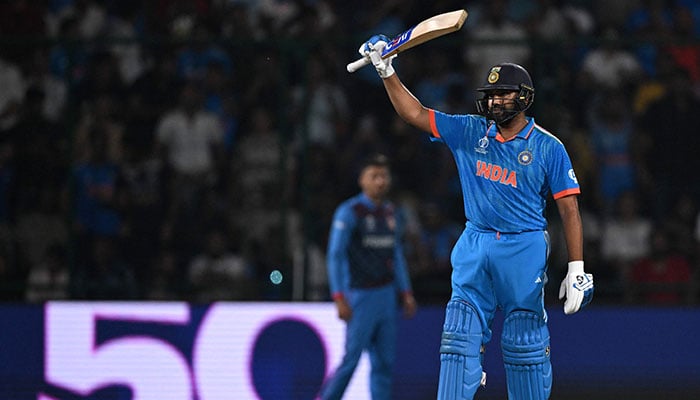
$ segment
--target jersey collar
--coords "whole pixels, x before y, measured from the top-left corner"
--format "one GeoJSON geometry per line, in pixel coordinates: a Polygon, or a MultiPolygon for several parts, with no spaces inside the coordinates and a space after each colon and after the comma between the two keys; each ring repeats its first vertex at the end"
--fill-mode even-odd
{"type": "Polygon", "coordinates": [[[384,206],[387,202],[386,200],[381,203],[383,204],[378,205],[374,203],[371,199],[362,192],[358,195],[360,195],[360,201],[371,209],[374,209],[378,207],[384,206]]]}
{"type": "Polygon", "coordinates": [[[504,142],[518,138],[527,140],[530,136],[535,126],[535,121],[533,117],[525,117],[528,123],[519,133],[508,140],[504,139],[500,134],[495,123],[490,124],[487,129],[487,136],[495,139],[500,142],[504,142]]]}

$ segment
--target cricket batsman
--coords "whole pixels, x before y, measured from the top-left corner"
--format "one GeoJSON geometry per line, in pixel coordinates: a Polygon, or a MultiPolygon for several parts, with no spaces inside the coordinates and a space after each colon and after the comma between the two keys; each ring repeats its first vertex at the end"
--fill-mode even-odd
{"type": "Polygon", "coordinates": [[[486,383],[482,367],[483,350],[492,337],[491,325],[498,308],[504,313],[503,333],[500,340],[510,400],[544,400],[549,398],[552,386],[550,339],[544,302],[544,287],[547,282],[547,262],[550,251],[550,243],[545,216],[546,201],[552,196],[562,220],[569,261],[568,272],[560,286],[559,298],[565,298],[564,314],[574,314],[591,301],[594,289],[592,275],[584,272],[582,226],[577,199],[580,189],[569,156],[562,142],[524,113],[533,105],[535,90],[530,74],[520,65],[504,62],[485,70],[483,85],[475,89],[483,95],[476,103],[478,115],[451,115],[426,107],[405,87],[392,66],[393,56],[382,60],[381,51],[389,40],[386,36],[376,35],[360,46],[359,53],[370,59],[382,80],[391,103],[400,117],[413,126],[430,134],[432,139],[449,147],[456,163],[462,188],[466,225],[452,252],[451,298],[447,304],[440,349],[440,371],[437,399],[442,400],[472,399],[479,386],[486,383]]]}

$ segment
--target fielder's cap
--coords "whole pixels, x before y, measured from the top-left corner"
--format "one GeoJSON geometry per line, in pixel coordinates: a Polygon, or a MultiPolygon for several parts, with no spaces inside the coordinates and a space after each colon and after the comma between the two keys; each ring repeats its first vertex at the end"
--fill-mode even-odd
{"type": "Polygon", "coordinates": [[[492,67],[489,71],[487,76],[485,85],[476,89],[478,91],[482,92],[496,90],[502,90],[519,91],[522,89],[521,84],[534,93],[534,86],[531,78],[527,70],[518,64],[510,63],[502,63],[492,67]]]}

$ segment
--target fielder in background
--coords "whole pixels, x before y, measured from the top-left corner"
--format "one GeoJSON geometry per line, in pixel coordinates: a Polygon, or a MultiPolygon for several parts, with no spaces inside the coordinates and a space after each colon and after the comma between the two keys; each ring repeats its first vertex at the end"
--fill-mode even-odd
{"type": "Polygon", "coordinates": [[[462,188],[467,224],[452,252],[452,294],[446,308],[440,352],[439,400],[455,400],[472,399],[479,386],[485,384],[485,374],[482,369],[483,350],[493,335],[490,328],[497,308],[504,311],[504,323],[501,344],[510,400],[542,400],[550,398],[552,374],[547,316],[544,306],[544,289],[550,245],[544,213],[546,202],[551,193],[561,216],[569,259],[568,272],[560,287],[560,299],[565,297],[564,312],[571,315],[592,300],[594,278],[584,272],[581,220],[577,200],[580,189],[563,143],[524,113],[533,104],[535,90],[529,73],[520,65],[505,63],[493,66],[486,74],[484,85],[476,90],[484,95],[477,102],[478,115],[449,115],[423,106],[401,82],[391,64],[393,57],[382,59],[379,55],[389,38],[378,34],[361,46],[359,52],[370,59],[382,79],[390,100],[396,111],[406,122],[432,135],[432,140],[444,143],[450,148],[457,166],[462,188]]]}
{"type": "Polygon", "coordinates": [[[416,304],[412,291],[402,244],[403,222],[395,207],[387,198],[391,183],[389,160],[384,155],[375,155],[368,159],[360,170],[358,182],[362,192],[339,205],[335,212],[330,233],[327,255],[329,284],[339,318],[347,322],[345,352],[341,363],[328,381],[324,383],[319,397],[324,400],[340,400],[354,372],[363,351],[368,350],[371,364],[370,389],[373,400],[391,400],[392,375],[396,349],[399,298],[406,317],[413,317],[416,311],[416,304]]]}

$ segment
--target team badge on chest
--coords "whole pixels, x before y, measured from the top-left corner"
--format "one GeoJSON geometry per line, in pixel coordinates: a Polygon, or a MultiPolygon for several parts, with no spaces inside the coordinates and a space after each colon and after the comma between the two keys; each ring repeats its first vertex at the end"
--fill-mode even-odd
{"type": "Polygon", "coordinates": [[[528,150],[524,150],[518,154],[518,162],[522,165],[528,165],[532,162],[533,158],[533,157],[532,153],[528,150]]]}

